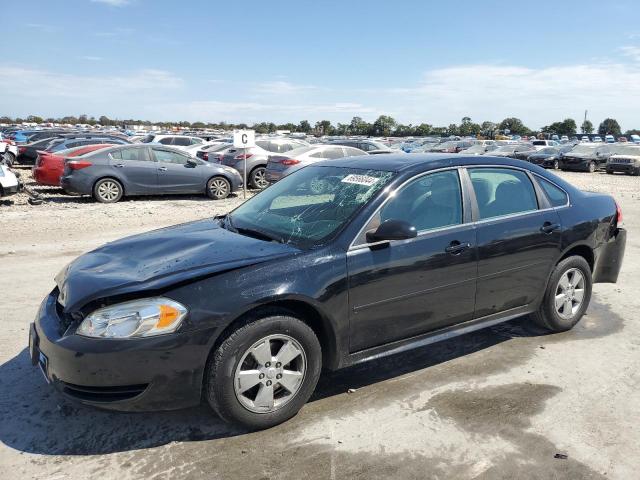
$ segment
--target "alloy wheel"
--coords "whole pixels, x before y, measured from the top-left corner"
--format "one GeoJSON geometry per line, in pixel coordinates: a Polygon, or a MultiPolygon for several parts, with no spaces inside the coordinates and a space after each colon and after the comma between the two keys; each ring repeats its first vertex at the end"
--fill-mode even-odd
{"type": "Polygon", "coordinates": [[[300,343],[288,335],[278,334],[268,336],[254,343],[243,355],[236,369],[234,377],[234,388],[237,399],[247,410],[256,413],[270,413],[281,408],[294,398],[302,385],[307,367],[306,354],[300,343]]]}
{"type": "Polygon", "coordinates": [[[218,178],[213,180],[210,184],[210,190],[214,198],[219,199],[223,199],[227,197],[229,193],[229,185],[227,181],[223,179],[218,178]]]}
{"type": "Polygon", "coordinates": [[[107,180],[101,183],[98,188],[98,195],[104,200],[108,202],[114,201],[120,194],[120,189],[119,185],[112,181],[107,180]]]}
{"type": "Polygon", "coordinates": [[[585,277],[581,270],[575,268],[571,268],[562,275],[557,285],[555,295],[555,308],[558,315],[564,319],[571,319],[580,309],[584,300],[585,290],[585,277]]]}
{"type": "Polygon", "coordinates": [[[262,189],[266,188],[269,184],[269,183],[266,179],[266,170],[263,168],[259,168],[257,169],[256,169],[253,175],[253,182],[256,187],[260,189],[262,189]]]}

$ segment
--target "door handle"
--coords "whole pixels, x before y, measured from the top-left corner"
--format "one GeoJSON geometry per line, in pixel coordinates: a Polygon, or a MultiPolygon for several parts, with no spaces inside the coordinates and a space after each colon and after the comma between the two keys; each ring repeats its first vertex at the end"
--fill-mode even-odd
{"type": "Polygon", "coordinates": [[[159,167],[158,170],[161,171],[167,171],[167,167],[159,167]]]}
{"type": "Polygon", "coordinates": [[[445,248],[445,252],[455,255],[457,255],[470,248],[472,246],[468,243],[461,243],[458,241],[452,241],[449,246],[445,248]]]}
{"type": "Polygon", "coordinates": [[[548,222],[545,222],[541,228],[540,227],[540,231],[546,234],[550,234],[556,230],[560,229],[560,224],[548,222]]]}
{"type": "Polygon", "coordinates": [[[123,168],[125,165],[121,163],[113,165],[118,168],[123,168]]]}

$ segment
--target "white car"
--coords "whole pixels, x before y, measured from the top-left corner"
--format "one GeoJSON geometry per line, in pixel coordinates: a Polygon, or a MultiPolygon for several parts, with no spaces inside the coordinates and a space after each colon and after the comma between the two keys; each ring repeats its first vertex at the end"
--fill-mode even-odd
{"type": "Polygon", "coordinates": [[[3,197],[17,193],[19,188],[19,182],[15,174],[5,165],[0,164],[0,197],[3,197]]]}
{"type": "Polygon", "coordinates": [[[4,163],[10,166],[14,163],[17,157],[18,153],[18,147],[12,142],[8,140],[3,140],[5,141],[0,141],[0,161],[4,159],[4,163]]]}
{"type": "Polygon", "coordinates": [[[204,144],[204,140],[202,138],[198,137],[182,135],[164,134],[149,134],[140,141],[140,143],[158,143],[182,150],[186,150],[193,145],[200,145],[204,144]]]}
{"type": "Polygon", "coordinates": [[[531,142],[534,148],[538,151],[544,148],[551,147],[555,147],[559,145],[559,142],[554,140],[534,140],[531,142]]]}

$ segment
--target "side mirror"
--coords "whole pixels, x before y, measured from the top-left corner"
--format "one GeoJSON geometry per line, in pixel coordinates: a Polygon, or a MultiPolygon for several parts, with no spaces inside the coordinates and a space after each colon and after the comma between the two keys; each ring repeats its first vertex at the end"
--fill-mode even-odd
{"type": "Polygon", "coordinates": [[[186,166],[190,168],[196,167],[198,164],[198,162],[192,159],[188,159],[187,162],[186,166]]]}
{"type": "Polygon", "coordinates": [[[417,231],[415,227],[407,222],[402,220],[389,219],[380,224],[377,229],[368,231],[366,234],[366,239],[368,243],[372,243],[380,241],[399,240],[403,240],[413,238],[417,236],[417,231]]]}

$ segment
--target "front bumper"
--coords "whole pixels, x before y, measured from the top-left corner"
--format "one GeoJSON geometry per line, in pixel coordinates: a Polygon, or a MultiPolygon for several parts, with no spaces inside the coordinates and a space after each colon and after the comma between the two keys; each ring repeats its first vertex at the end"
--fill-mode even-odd
{"type": "Polygon", "coordinates": [[[633,163],[609,163],[605,166],[607,171],[617,172],[634,173],[640,171],[640,165],[633,163]]]}
{"type": "Polygon", "coordinates": [[[32,362],[41,368],[48,382],[66,397],[85,404],[107,409],[127,411],[169,410],[197,405],[200,401],[204,368],[210,350],[209,342],[213,334],[211,330],[192,331],[137,339],[93,339],[74,334],[75,326],[68,327],[66,333],[57,302],[57,295],[55,290],[42,302],[36,319],[30,330],[30,350],[32,362]]]}

